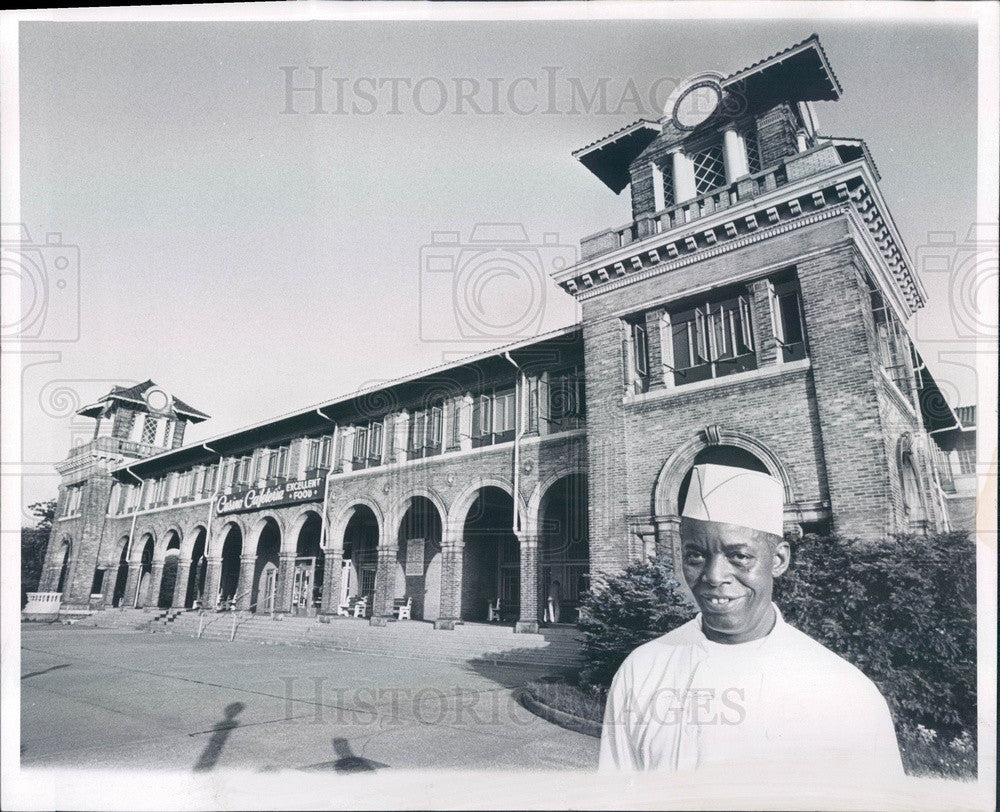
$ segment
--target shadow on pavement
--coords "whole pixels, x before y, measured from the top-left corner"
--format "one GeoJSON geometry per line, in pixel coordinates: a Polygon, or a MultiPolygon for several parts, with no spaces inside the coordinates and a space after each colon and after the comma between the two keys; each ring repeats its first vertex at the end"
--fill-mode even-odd
{"type": "Polygon", "coordinates": [[[244,702],[235,702],[227,705],[224,711],[225,717],[213,727],[214,731],[193,769],[195,771],[207,771],[213,769],[232,730],[240,725],[236,718],[245,708],[244,702]]]}
{"type": "Polygon", "coordinates": [[[381,768],[387,768],[389,765],[358,756],[352,753],[349,741],[345,738],[337,737],[332,739],[333,749],[338,758],[334,760],[298,768],[303,771],[324,770],[332,770],[336,772],[365,772],[374,771],[381,768]]]}

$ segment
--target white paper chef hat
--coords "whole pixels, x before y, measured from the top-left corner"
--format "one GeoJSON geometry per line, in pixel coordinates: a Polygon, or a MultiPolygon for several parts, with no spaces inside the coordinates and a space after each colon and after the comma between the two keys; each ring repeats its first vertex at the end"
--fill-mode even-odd
{"type": "Polygon", "coordinates": [[[780,536],[783,535],[783,515],[784,493],[782,483],[767,474],[735,467],[715,464],[699,464],[693,468],[689,488],[682,513],[683,517],[709,521],[723,522],[754,529],[780,536]]]}

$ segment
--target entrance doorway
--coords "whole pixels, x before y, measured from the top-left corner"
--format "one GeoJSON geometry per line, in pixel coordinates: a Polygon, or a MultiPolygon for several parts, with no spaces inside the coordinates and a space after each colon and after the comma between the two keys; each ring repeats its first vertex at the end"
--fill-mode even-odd
{"type": "Polygon", "coordinates": [[[316,559],[312,557],[300,557],[295,560],[291,613],[300,616],[315,616],[317,610],[314,599],[314,587],[316,571],[316,559]]]}
{"type": "Polygon", "coordinates": [[[272,612],[279,608],[275,605],[276,595],[276,586],[281,540],[280,529],[273,518],[268,517],[264,526],[261,530],[257,546],[255,568],[255,592],[251,600],[251,608],[258,612],[272,612]]]}
{"type": "Polygon", "coordinates": [[[541,582],[539,611],[543,616],[551,596],[556,623],[573,624],[579,619],[580,598],[589,590],[589,537],[587,519],[587,482],[582,474],[572,474],[555,482],[544,495],[540,513],[540,548],[541,582]]]}
{"type": "Polygon", "coordinates": [[[276,605],[277,566],[269,561],[262,569],[258,583],[257,594],[257,613],[274,613],[276,605]]]}

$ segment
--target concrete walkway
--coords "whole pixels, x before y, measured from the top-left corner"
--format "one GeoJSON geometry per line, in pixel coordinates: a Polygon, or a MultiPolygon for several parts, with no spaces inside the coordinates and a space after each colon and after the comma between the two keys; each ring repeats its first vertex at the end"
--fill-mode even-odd
{"type": "Polygon", "coordinates": [[[22,765],[209,771],[228,768],[262,771],[293,769],[317,772],[365,772],[396,769],[594,769],[597,761],[597,740],[546,723],[520,707],[514,698],[515,688],[540,675],[537,669],[515,665],[460,664],[436,661],[432,650],[421,660],[332,651],[198,640],[178,636],[111,630],[23,625],[22,630],[22,765]]]}

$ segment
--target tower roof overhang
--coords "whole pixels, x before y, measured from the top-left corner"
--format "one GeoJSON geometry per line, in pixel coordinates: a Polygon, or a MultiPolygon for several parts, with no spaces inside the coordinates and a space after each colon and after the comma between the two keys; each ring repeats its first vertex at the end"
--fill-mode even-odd
{"type": "Polygon", "coordinates": [[[662,130],[662,124],[649,120],[641,119],[573,153],[576,158],[614,192],[618,195],[630,182],[629,168],[632,163],[662,130]]]}
{"type": "MultiPolygon", "coordinates": [[[[768,107],[783,101],[826,101],[839,99],[842,91],[840,84],[832,70],[817,35],[813,34],[807,39],[748,67],[740,70],[721,80],[721,88],[729,94],[740,97],[758,107],[768,107]]],[[[641,119],[571,154],[616,194],[620,193],[630,182],[629,169],[632,163],[664,129],[665,123],[641,119]]]]}

